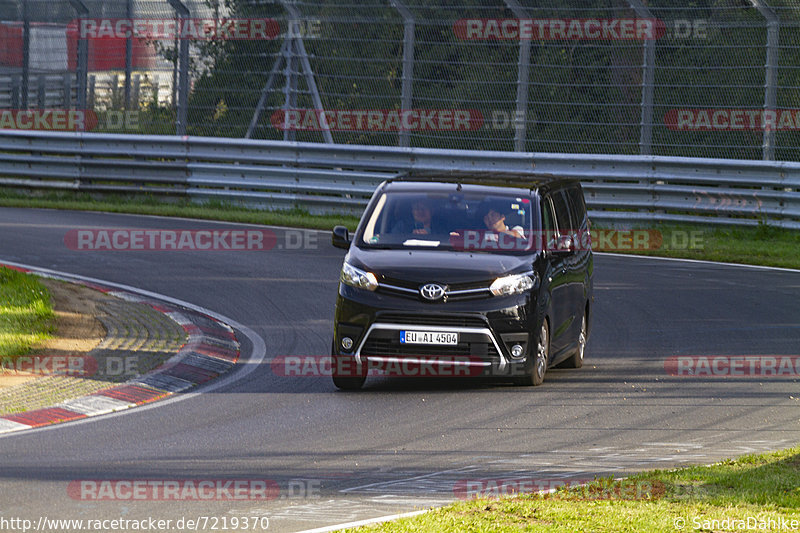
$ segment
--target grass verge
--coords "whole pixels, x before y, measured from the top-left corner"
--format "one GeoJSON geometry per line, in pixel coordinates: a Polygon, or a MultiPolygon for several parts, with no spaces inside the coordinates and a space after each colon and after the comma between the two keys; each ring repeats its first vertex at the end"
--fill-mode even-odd
{"type": "MultiPolygon", "coordinates": [[[[628,241],[616,234],[607,239],[598,239],[593,248],[598,251],[739,263],[800,269],[800,231],[789,230],[761,225],[756,227],[717,227],[709,225],[641,224],[635,229],[650,230],[647,244],[636,246],[636,236],[628,236],[628,241]]],[[[312,215],[299,209],[284,211],[267,211],[213,202],[201,205],[182,200],[166,203],[152,197],[114,198],[96,200],[85,194],[50,193],[34,197],[6,191],[0,199],[0,207],[33,207],[181,217],[211,220],[329,230],[335,225],[344,225],[354,231],[359,217],[342,215],[312,215]]],[[[605,229],[598,224],[592,229],[605,229]]]]}
{"type": "Polygon", "coordinates": [[[12,359],[18,356],[28,354],[35,344],[49,338],[53,330],[54,315],[49,292],[34,276],[0,266],[0,357],[12,359]]]}
{"type": "Polygon", "coordinates": [[[214,201],[202,205],[190,203],[186,200],[177,200],[173,202],[163,202],[155,198],[144,196],[129,198],[113,198],[98,200],[84,194],[48,194],[33,197],[6,193],[0,199],[0,207],[46,208],[164,216],[268,225],[330,230],[334,225],[345,225],[354,230],[358,222],[358,217],[342,215],[311,215],[300,209],[276,211],[269,211],[236,206],[214,201]]]}
{"type": "Polygon", "coordinates": [[[670,471],[653,471],[615,482],[600,480],[585,487],[562,488],[551,494],[529,494],[489,499],[485,498],[461,502],[414,517],[377,525],[361,527],[354,531],[391,533],[429,531],[444,532],[540,532],[637,532],[716,531],[791,531],[800,529],[800,447],[773,453],[747,456],[713,465],[691,467],[670,471]]]}
{"type": "MultiPolygon", "coordinates": [[[[693,225],[656,224],[641,228],[655,231],[650,240],[652,249],[642,246],[635,250],[624,246],[609,250],[618,253],[634,253],[640,255],[645,255],[735,263],[800,269],[800,231],[779,228],[762,225],[754,227],[718,227],[693,225]]],[[[610,240],[612,244],[619,242],[613,235],[610,240]]],[[[635,235],[629,242],[635,240],[635,235]]]]}

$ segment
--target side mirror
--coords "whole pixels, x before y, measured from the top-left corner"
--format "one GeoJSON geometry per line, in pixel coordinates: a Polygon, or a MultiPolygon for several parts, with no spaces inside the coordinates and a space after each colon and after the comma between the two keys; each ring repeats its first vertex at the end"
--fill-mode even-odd
{"type": "Polygon", "coordinates": [[[333,228],[332,239],[332,246],[343,249],[349,249],[351,241],[348,229],[344,226],[336,226],[333,228]]]}
{"type": "Polygon", "coordinates": [[[575,244],[572,236],[568,235],[558,236],[556,243],[555,253],[563,255],[567,255],[575,251],[575,244]]]}

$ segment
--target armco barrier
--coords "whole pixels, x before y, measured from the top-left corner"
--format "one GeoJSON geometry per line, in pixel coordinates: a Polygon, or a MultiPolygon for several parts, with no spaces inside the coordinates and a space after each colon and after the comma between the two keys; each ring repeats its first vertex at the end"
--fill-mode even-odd
{"type": "Polygon", "coordinates": [[[579,178],[584,185],[591,218],[605,222],[634,222],[663,221],[742,225],[766,224],[800,230],[800,163],[790,162],[671,157],[449,150],[194,137],[99,134],[9,130],[0,132],[0,186],[26,190],[64,190],[111,194],[143,194],[185,197],[198,201],[217,200],[274,209],[300,207],[314,213],[333,212],[360,213],[379,182],[400,173],[449,171],[552,174],[579,178]]]}

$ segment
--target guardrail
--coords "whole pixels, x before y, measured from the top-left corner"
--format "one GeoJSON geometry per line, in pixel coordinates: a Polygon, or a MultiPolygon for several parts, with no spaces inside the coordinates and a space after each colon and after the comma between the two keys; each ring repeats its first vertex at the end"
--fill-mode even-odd
{"type": "Polygon", "coordinates": [[[468,171],[545,173],[575,177],[583,182],[591,218],[606,222],[638,222],[661,221],[743,225],[766,224],[800,230],[800,163],[784,162],[671,157],[477,151],[282,142],[222,138],[65,133],[34,131],[0,131],[0,186],[28,190],[63,190],[111,194],[143,194],[185,197],[201,202],[213,199],[270,209],[303,208],[313,213],[360,213],[377,185],[397,173],[411,171],[468,171]]]}

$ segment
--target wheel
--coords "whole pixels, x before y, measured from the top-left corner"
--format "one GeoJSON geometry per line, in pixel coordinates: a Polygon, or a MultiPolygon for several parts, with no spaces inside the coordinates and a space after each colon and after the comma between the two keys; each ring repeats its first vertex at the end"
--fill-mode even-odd
{"type": "Polygon", "coordinates": [[[516,382],[521,385],[534,386],[542,385],[545,373],[546,373],[549,356],[550,345],[549,340],[549,329],[547,320],[543,320],[542,326],[539,335],[531,371],[528,375],[516,382]]]}
{"type": "Polygon", "coordinates": [[[585,313],[582,319],[581,328],[578,339],[578,346],[575,352],[572,356],[559,366],[565,368],[582,368],[587,340],[587,322],[585,313]]]}
{"type": "Polygon", "coordinates": [[[331,366],[332,378],[334,385],[341,390],[357,390],[362,387],[366,380],[366,375],[358,376],[352,376],[353,372],[347,371],[355,366],[351,364],[343,364],[341,359],[335,352],[334,346],[332,343],[331,350],[332,362],[331,366]],[[338,375],[341,373],[346,375],[338,375]]]}

